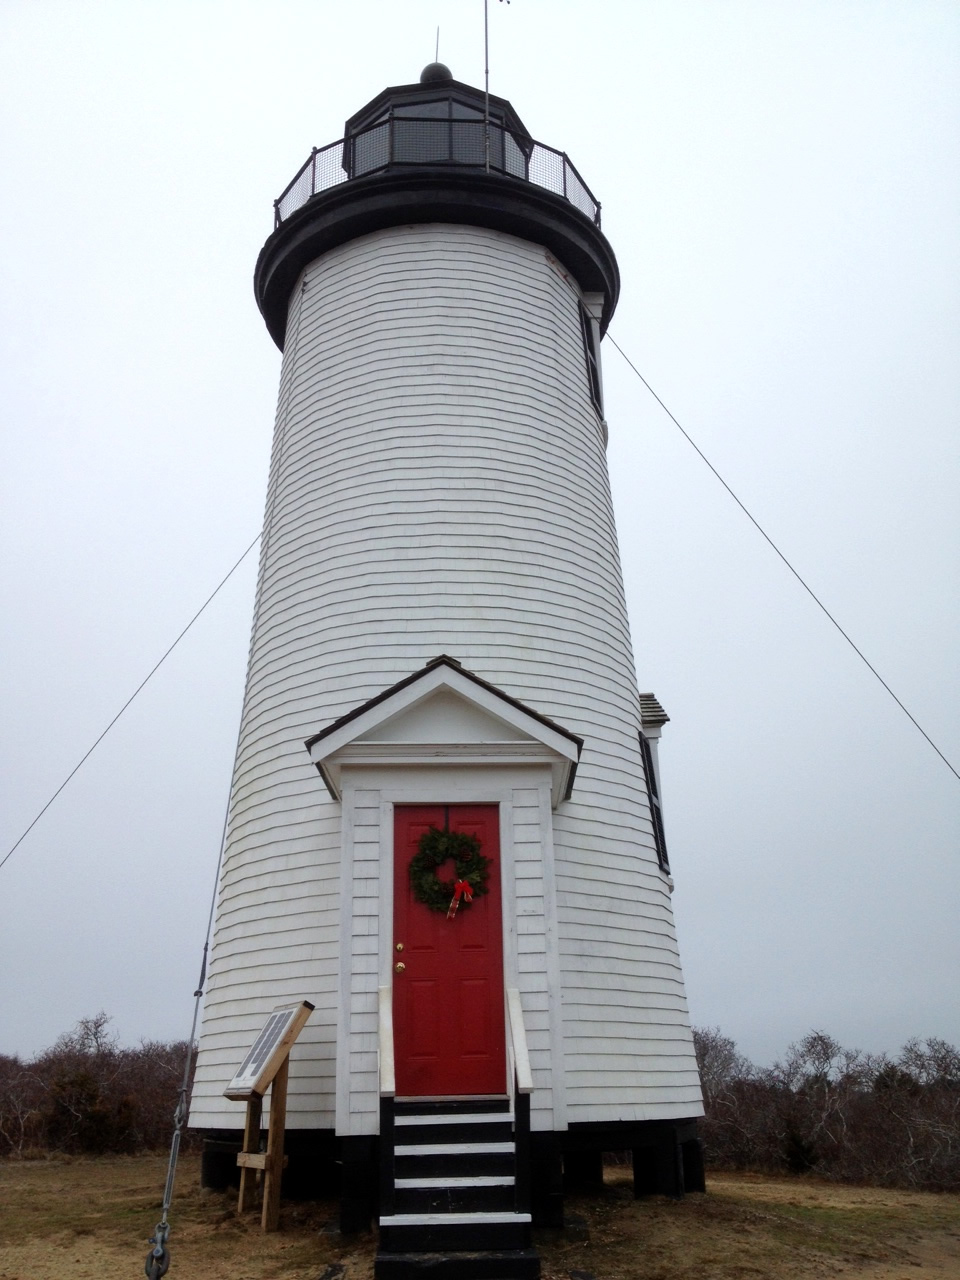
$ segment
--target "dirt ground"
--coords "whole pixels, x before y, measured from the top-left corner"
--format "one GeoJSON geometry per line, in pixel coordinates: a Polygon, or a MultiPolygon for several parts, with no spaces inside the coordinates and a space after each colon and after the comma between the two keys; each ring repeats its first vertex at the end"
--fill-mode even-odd
{"type": "MultiPolygon", "coordinates": [[[[569,1198],[568,1210],[586,1220],[589,1238],[539,1241],[545,1280],[808,1280],[843,1276],[845,1280],[913,1280],[923,1277],[960,1279],[960,1196],[836,1186],[814,1180],[735,1175],[712,1175],[707,1196],[693,1195],[678,1203],[659,1198],[637,1202],[631,1198],[628,1172],[608,1168],[606,1186],[598,1196],[569,1198]]],[[[142,1274],[148,1239],[159,1213],[166,1168],[165,1156],[84,1160],[49,1160],[0,1163],[0,1280],[130,1280],[142,1274]]],[[[371,1280],[376,1236],[346,1238],[330,1229],[334,1204],[283,1204],[280,1233],[262,1236],[256,1214],[237,1218],[234,1197],[200,1191],[198,1158],[182,1158],[171,1215],[169,1280],[371,1280]]]]}

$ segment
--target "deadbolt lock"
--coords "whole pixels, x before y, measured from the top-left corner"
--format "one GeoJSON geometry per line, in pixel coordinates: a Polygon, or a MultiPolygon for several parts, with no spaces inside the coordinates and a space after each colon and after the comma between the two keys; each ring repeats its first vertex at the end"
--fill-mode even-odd
{"type": "Polygon", "coordinates": [[[401,973],[405,971],[405,965],[402,961],[395,964],[395,970],[397,973],[401,973]]]}
{"type": "Polygon", "coordinates": [[[397,942],[395,948],[397,952],[402,952],[404,949],[404,942],[397,942]]]}

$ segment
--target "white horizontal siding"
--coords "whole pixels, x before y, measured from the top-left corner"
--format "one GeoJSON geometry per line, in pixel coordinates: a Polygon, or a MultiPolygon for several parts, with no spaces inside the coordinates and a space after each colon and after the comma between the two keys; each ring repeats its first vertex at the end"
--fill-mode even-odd
{"type": "MultiPolygon", "coordinates": [[[[657,867],[637,740],[639,713],[601,429],[589,400],[575,293],[536,245],[480,228],[445,225],[393,228],[343,245],[309,266],[292,300],[273,448],[256,612],[203,1030],[192,1124],[217,1126],[231,1107],[213,1096],[227,1079],[212,1057],[213,1029],[235,1014],[234,1052],[238,1064],[272,1002],[305,997],[317,1003],[322,1036],[302,1040],[295,1051],[299,1081],[331,1080],[337,978],[340,816],[311,767],[301,743],[312,733],[443,652],[585,739],[574,796],[554,816],[555,880],[547,892],[533,855],[516,860],[517,958],[525,1012],[547,1012],[551,989],[563,998],[564,1034],[532,1026],[534,1069],[546,1080],[564,1044],[569,1055],[564,1083],[571,1119],[636,1118],[637,1107],[693,1114],[689,1034],[674,1046],[676,1072],[634,1075],[598,1056],[598,1046],[626,1022],[640,1031],[668,1012],[684,1027],[686,1008],[668,895],[657,867]],[[537,950],[538,921],[555,910],[558,969],[551,979],[537,950]],[[597,988],[610,995],[609,1022],[586,1015],[597,988]],[[579,1070],[580,1055],[594,1058],[591,1073],[579,1070]]],[[[351,938],[374,937],[378,884],[358,866],[351,938]]],[[[291,1082],[291,1113],[333,1117],[333,1088],[303,1100],[291,1082]]],[[[358,986],[339,997],[369,1001],[377,980],[351,942],[358,986]]],[[[351,1048],[358,1077],[376,1088],[369,1047],[351,1048]]],[[[229,1033],[216,1032],[218,1056],[229,1033]]]]}

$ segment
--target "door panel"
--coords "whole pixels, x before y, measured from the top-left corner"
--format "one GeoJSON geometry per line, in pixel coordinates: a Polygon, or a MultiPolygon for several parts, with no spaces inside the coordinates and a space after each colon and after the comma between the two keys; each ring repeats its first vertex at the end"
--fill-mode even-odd
{"type": "MultiPolygon", "coordinates": [[[[396,1080],[398,1095],[408,1096],[504,1093],[506,1080],[498,806],[474,805],[396,806],[394,826],[394,962],[403,962],[405,970],[393,973],[396,1080]],[[409,885],[409,867],[421,837],[432,825],[442,829],[447,821],[451,830],[478,835],[483,855],[490,860],[488,890],[465,908],[463,903],[452,920],[416,901],[409,885]],[[403,943],[402,953],[395,950],[397,943],[403,943]]],[[[438,879],[453,878],[453,863],[438,868],[438,879]]]]}

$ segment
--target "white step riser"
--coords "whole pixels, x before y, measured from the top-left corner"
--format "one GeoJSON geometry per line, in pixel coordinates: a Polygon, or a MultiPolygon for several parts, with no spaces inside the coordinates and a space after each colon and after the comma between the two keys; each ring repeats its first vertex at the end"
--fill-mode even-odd
{"type": "Polygon", "coordinates": [[[510,1112],[494,1113],[431,1115],[410,1115],[396,1116],[394,1120],[395,1127],[408,1126],[459,1125],[468,1125],[490,1123],[513,1123],[514,1117],[510,1112]]]}
{"type": "Polygon", "coordinates": [[[477,1176],[475,1177],[397,1178],[394,1185],[398,1189],[443,1189],[511,1186],[515,1185],[515,1178],[511,1176],[477,1176]]]}
{"type": "Polygon", "coordinates": [[[484,1143],[466,1142],[468,1143],[430,1144],[418,1144],[396,1145],[394,1151],[396,1156],[489,1154],[512,1154],[516,1151],[514,1142],[484,1143]]]}
{"type": "Polygon", "coordinates": [[[387,1215],[380,1218],[380,1226],[385,1227],[426,1226],[459,1226],[498,1225],[502,1224],[517,1225],[530,1224],[532,1215],[525,1213],[501,1212],[479,1212],[404,1214],[387,1215]]]}

